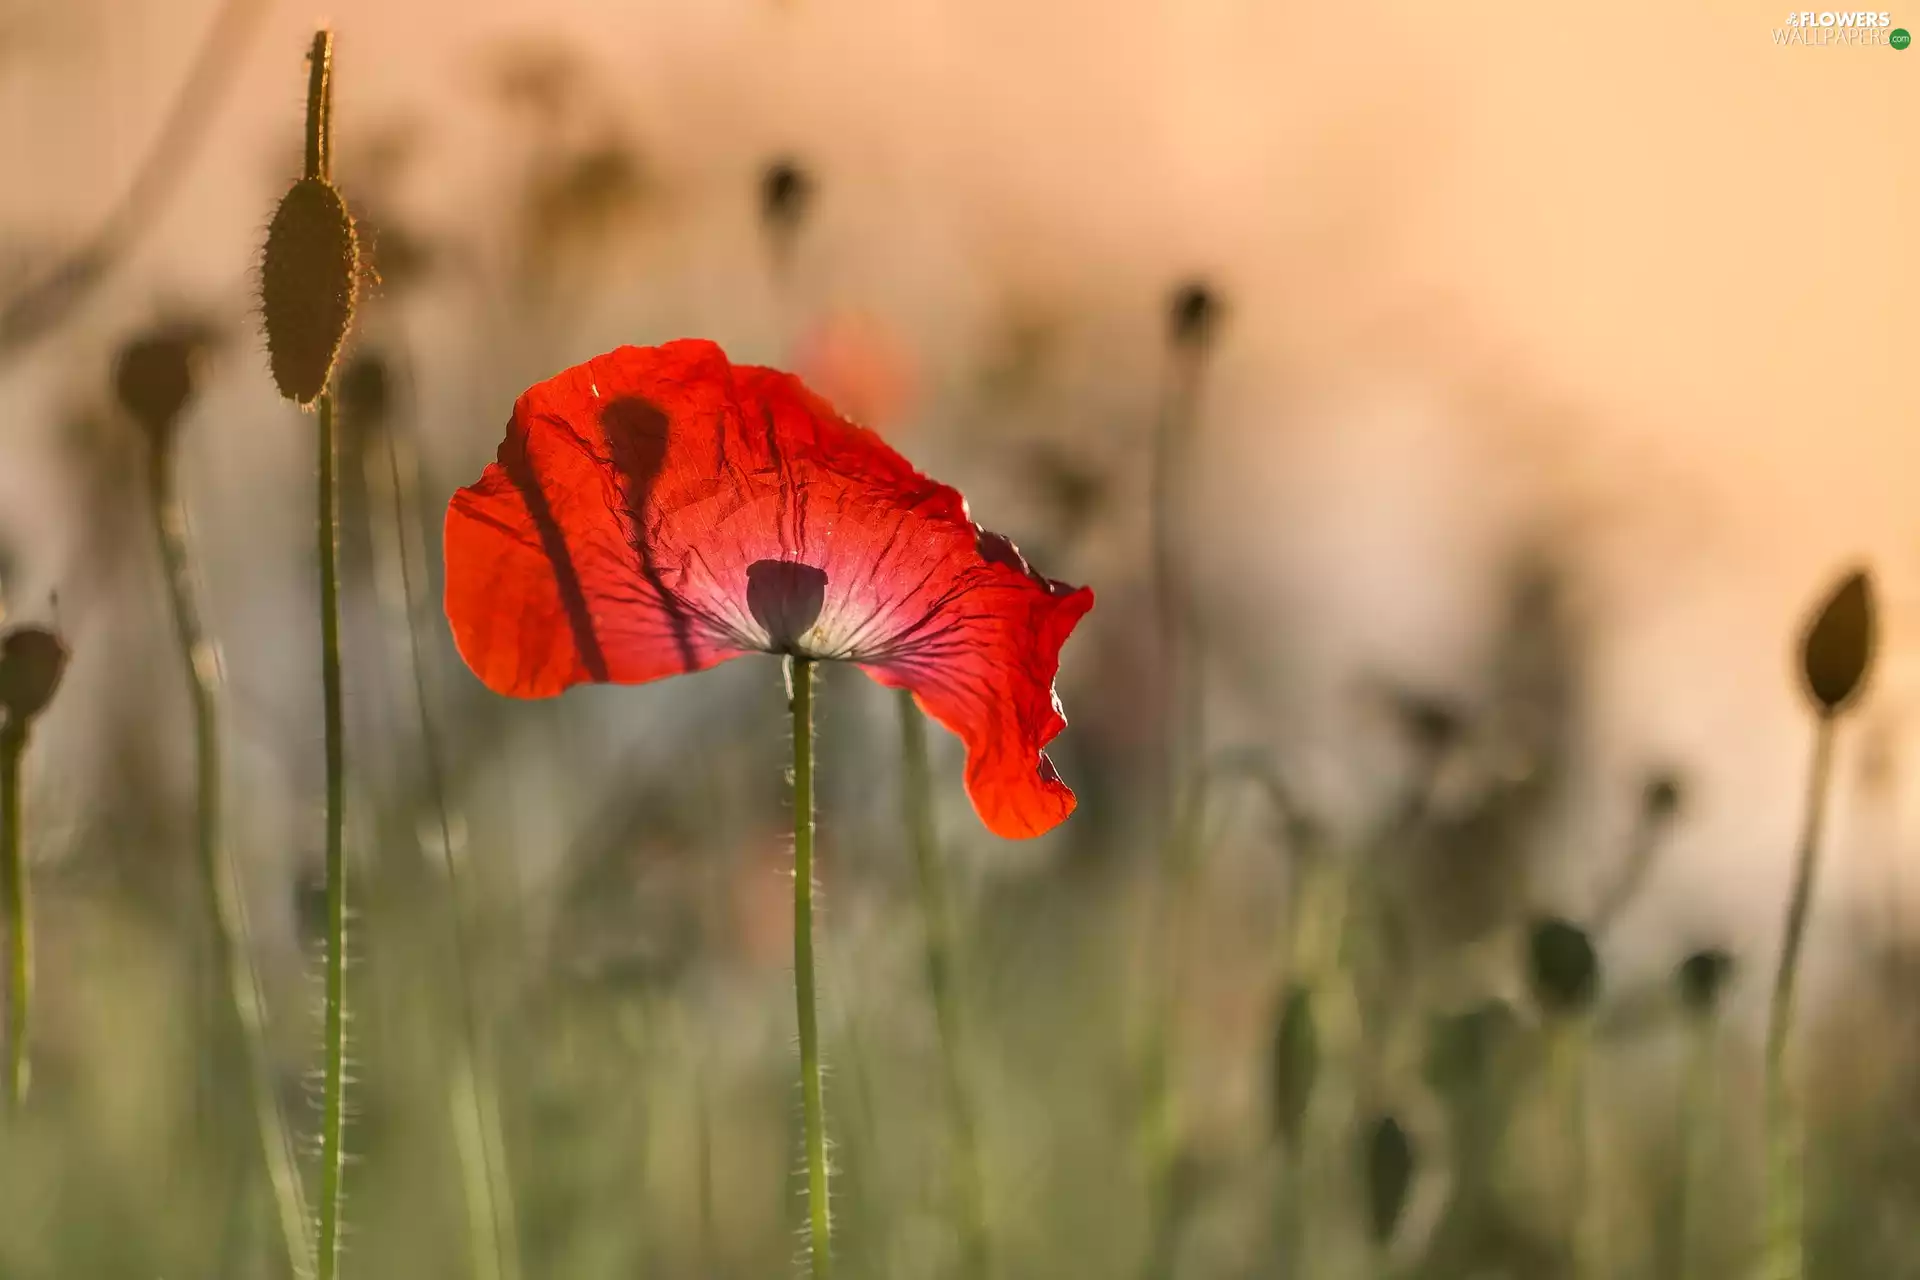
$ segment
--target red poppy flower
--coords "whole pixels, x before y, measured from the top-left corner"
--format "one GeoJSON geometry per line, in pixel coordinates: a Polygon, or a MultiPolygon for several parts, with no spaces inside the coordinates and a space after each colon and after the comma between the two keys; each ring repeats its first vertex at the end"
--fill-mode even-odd
{"type": "Polygon", "coordinates": [[[921,708],[965,743],[967,791],[986,826],[1005,837],[1044,833],[1071,813],[1075,800],[1042,750],[1066,724],[1052,687],[1062,644],[1092,604],[1092,594],[1034,574],[1008,540],[974,525],[961,494],[922,475],[871,432],[846,422],[791,374],[730,363],[714,343],[690,340],[653,348],[621,348],[534,386],[519,399],[496,462],[451,500],[446,527],[446,610],[463,659],[490,689],[513,696],[542,698],[581,682],[639,683],[703,669],[751,651],[854,662],[883,685],[911,690],[921,708]]]}

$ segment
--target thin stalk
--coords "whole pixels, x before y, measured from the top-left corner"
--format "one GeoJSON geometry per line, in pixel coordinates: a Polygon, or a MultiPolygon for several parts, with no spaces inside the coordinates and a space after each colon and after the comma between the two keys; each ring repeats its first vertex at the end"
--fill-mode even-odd
{"type": "Polygon", "coordinates": [[[8,1047],[7,1096],[10,1106],[16,1109],[23,1105],[31,1074],[28,1046],[32,984],[32,946],[29,887],[22,847],[22,765],[27,739],[27,724],[8,721],[0,730],[0,885],[9,936],[7,1022],[8,1047]]]}
{"type": "Polygon", "coordinates": [[[1179,968],[1184,920],[1191,891],[1202,807],[1199,762],[1204,733],[1201,681],[1201,645],[1180,565],[1177,499],[1185,482],[1185,460],[1196,414],[1204,351],[1183,347],[1174,351],[1174,363],[1155,436],[1149,500],[1155,609],[1165,673],[1164,715],[1168,734],[1161,787],[1162,840],[1160,909],[1161,965],[1150,1004],[1146,1034],[1142,1122],[1149,1207],[1149,1245],[1142,1272],[1150,1280],[1170,1273],[1179,1226],[1175,1180],[1179,1139],[1173,1080],[1173,1010],[1179,1005],[1179,968]]]}
{"type": "Polygon", "coordinates": [[[954,933],[934,824],[925,722],[909,691],[898,692],[903,744],[903,792],[909,836],[913,844],[926,949],[927,980],[941,1046],[941,1059],[952,1127],[951,1176],[958,1203],[958,1228],[962,1249],[962,1275],[980,1280],[989,1274],[990,1256],[974,1110],[962,1071],[961,1025],[953,988],[954,933]]]}
{"type": "Polygon", "coordinates": [[[1597,938],[1609,931],[1619,917],[1640,895],[1656,862],[1661,846],[1662,823],[1643,817],[1635,827],[1627,858],[1617,876],[1607,888],[1591,917],[1590,934],[1597,938]]]}
{"type": "Polygon", "coordinates": [[[1674,1234],[1677,1262],[1670,1272],[1681,1280],[1693,1280],[1702,1273],[1698,1199],[1707,1185],[1706,1148],[1714,1113],[1718,1022],[1716,1014],[1704,1015],[1690,1031],[1692,1042],[1679,1122],[1680,1150],[1678,1186],[1674,1208],[1674,1234]]]}
{"type": "Polygon", "coordinates": [[[1766,1249],[1763,1268],[1766,1280],[1798,1280],[1804,1273],[1804,1149],[1785,1063],[1791,1028],[1797,972],[1810,908],[1820,840],[1831,776],[1835,718],[1822,714],[1817,723],[1805,811],[1780,960],[1770,1002],[1764,1063],[1767,1147],[1766,1178],[1766,1249]]]}
{"type": "Polygon", "coordinates": [[[449,919],[462,1028],[450,1074],[458,1087],[449,1090],[448,1101],[461,1165],[475,1275],[481,1280],[519,1280],[517,1221],[499,1113],[497,1076],[488,1028],[472,978],[473,945],[470,937],[468,877],[455,847],[439,744],[432,717],[411,558],[413,516],[411,468],[403,468],[397,436],[390,428],[385,434],[398,574],[426,783],[433,800],[449,893],[449,919]]]}
{"type": "Polygon", "coordinates": [[[219,664],[203,625],[193,584],[185,515],[177,494],[170,448],[154,447],[149,458],[150,507],[184,676],[187,682],[195,731],[196,803],[196,849],[211,932],[217,979],[225,989],[245,1062],[247,1082],[285,1249],[293,1275],[306,1276],[313,1271],[313,1240],[298,1169],[297,1149],[279,1102],[265,1040],[267,1009],[263,986],[253,963],[249,925],[237,870],[222,840],[221,755],[216,698],[219,664]]]}
{"type": "MultiPolygon", "coordinates": [[[[344,848],[344,764],[338,552],[339,533],[338,454],[334,396],[329,386],[317,398],[318,493],[316,539],[320,571],[321,652],[326,785],[325,851],[326,925],[324,1055],[317,1274],[320,1280],[334,1280],[338,1272],[341,1186],[344,1172],[346,900],[344,848]]],[[[305,177],[330,181],[332,33],[322,30],[315,34],[311,51],[305,139],[305,177]]]]}
{"type": "Polygon", "coordinates": [[[1555,1089],[1565,1110],[1563,1153],[1573,1274],[1581,1280],[1590,1280],[1606,1274],[1602,1253],[1601,1219],[1595,1199],[1597,1189],[1589,1167],[1591,1158],[1587,1112],[1587,1075],[1588,1029],[1583,1020],[1553,1028],[1552,1058],[1555,1089]]]}
{"type": "Polygon", "coordinates": [[[812,1280],[830,1280],[832,1272],[831,1224],[821,1058],[819,1050],[813,945],[813,855],[814,851],[812,698],[814,681],[813,661],[796,656],[788,658],[793,742],[792,794],[794,830],[794,935],[795,981],[803,1113],[808,1178],[809,1262],[812,1280]]]}
{"type": "Polygon", "coordinates": [[[337,449],[333,395],[329,389],[318,400],[318,493],[317,546],[319,557],[323,708],[326,773],[326,810],[325,863],[327,927],[325,970],[324,1091],[322,1110],[318,1273],[320,1280],[333,1280],[337,1274],[344,1131],[346,890],[344,856],[344,772],[338,576],[338,496],[336,478],[337,449]]]}

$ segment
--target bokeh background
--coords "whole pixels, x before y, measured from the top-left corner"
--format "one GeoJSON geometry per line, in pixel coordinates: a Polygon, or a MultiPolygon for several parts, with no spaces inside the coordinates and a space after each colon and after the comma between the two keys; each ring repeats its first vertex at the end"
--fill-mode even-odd
{"type": "Polygon", "coordinates": [[[597,2],[2,0],[0,22],[0,541],[6,622],[56,623],[75,657],[34,739],[27,810],[43,952],[36,1106],[0,1142],[0,1273],[26,1278],[272,1275],[237,1081],[203,1078],[204,937],[191,856],[191,731],[149,529],[143,439],[112,395],[115,353],[156,324],[204,326],[211,354],[177,448],[203,593],[223,660],[229,842],[242,864],[290,1099],[316,1049],[310,964],[322,822],[310,422],[274,395],[251,301],[263,226],[298,162],[305,43],[317,21],[337,30],[337,179],[361,217],[374,264],[350,348],[346,465],[350,831],[357,913],[348,1275],[474,1275],[446,1094],[457,1003],[440,812],[471,875],[480,943],[459,961],[484,998],[527,1277],[783,1275],[797,1244],[783,701],[770,659],[648,688],[579,690],[544,705],[493,700],[457,661],[435,606],[443,503],[489,459],[519,389],[615,344],[704,335],[740,359],[792,366],[970,501],[1049,575],[1094,585],[1100,603],[1065,652],[1058,761],[1083,807],[1057,834],[1018,846],[987,837],[960,795],[956,744],[935,733],[938,826],[957,931],[958,1043],[937,1035],[923,976],[923,920],[900,806],[893,702],[851,671],[828,675],[821,703],[822,941],[841,1265],[856,1277],[962,1275],[945,1060],[972,1095],[996,1276],[1735,1275],[1757,1242],[1759,1018],[1780,932],[1813,732],[1793,665],[1805,613],[1848,565],[1873,565],[1884,626],[1872,693],[1841,732],[1800,1039],[1811,1117],[1811,1275],[1920,1275],[1913,956],[1916,534],[1920,51],[1780,44],[1784,13],[1753,0],[1537,7],[1045,0],[597,2]],[[1151,440],[1183,357],[1168,346],[1169,299],[1197,279],[1221,301],[1187,433],[1178,563],[1203,633],[1214,822],[1190,872],[1170,874],[1155,838],[1163,720],[1149,553],[1151,440]],[[1592,930],[1602,996],[1571,1032],[1530,991],[1524,939],[1549,914],[1592,930]],[[1141,1049],[1170,984],[1175,1196],[1156,1197],[1141,1049]],[[1366,1132],[1387,1113],[1413,1138],[1411,1194],[1383,1245],[1369,1244],[1366,1132]],[[1672,975],[1703,947],[1735,958],[1723,1008],[1689,1014],[1672,975]],[[1317,1029],[1313,1088],[1288,1075],[1290,992],[1306,992],[1317,1029]],[[787,223],[764,216],[764,173],[783,160],[805,172],[811,197],[787,223]]]}

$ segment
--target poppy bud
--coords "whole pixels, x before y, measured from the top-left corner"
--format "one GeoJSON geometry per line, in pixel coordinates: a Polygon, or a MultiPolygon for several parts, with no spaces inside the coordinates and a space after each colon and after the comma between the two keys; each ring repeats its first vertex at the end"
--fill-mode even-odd
{"type": "Polygon", "coordinates": [[[115,368],[115,391],[124,410],[158,443],[165,443],[193,394],[201,342],[198,336],[182,326],[148,333],[129,342],[118,355],[115,368]]]}
{"type": "Polygon", "coordinates": [[[1270,1100],[1274,1130],[1283,1142],[1293,1145],[1299,1140],[1318,1070],[1318,1048],[1311,990],[1302,984],[1290,983],[1282,993],[1276,1009],[1270,1068],[1270,1100]]]}
{"type": "Polygon", "coordinates": [[[1410,1137],[1392,1114],[1379,1116],[1372,1124],[1365,1137],[1364,1162],[1367,1185],[1368,1221],[1371,1237],[1376,1245],[1383,1245],[1391,1239],[1405,1206],[1415,1167],[1415,1153],[1410,1137]]]}
{"type": "Polygon", "coordinates": [[[1683,1005],[1690,1013],[1704,1018],[1716,1011],[1723,990],[1732,973],[1734,961],[1730,954],[1718,948],[1706,948],[1686,957],[1676,971],[1676,980],[1683,1005]]]}
{"type": "Polygon", "coordinates": [[[764,223],[770,230],[789,235],[797,229],[806,216],[813,194],[813,179],[794,159],[784,157],[771,162],[763,174],[761,184],[761,215],[764,223]]]}
{"type": "Polygon", "coordinates": [[[1866,570],[1857,570],[1845,578],[1829,596],[1805,634],[1802,645],[1802,666],[1806,688],[1823,715],[1831,716],[1843,709],[1858,693],[1868,675],[1875,645],[1875,614],[1871,582],[1866,570]]]}
{"type": "Polygon", "coordinates": [[[1598,994],[1599,972],[1597,957],[1586,931],[1569,921],[1558,918],[1546,918],[1536,922],[1530,930],[1528,945],[1529,977],[1534,997],[1544,1013],[1556,1016],[1576,1016],[1590,1009],[1598,994]]]}
{"type": "Polygon", "coordinates": [[[1430,759],[1444,755],[1464,738],[1466,731],[1465,721],[1458,710],[1442,700],[1411,692],[1401,692],[1394,695],[1394,707],[1410,745],[1423,756],[1430,759]]]}
{"type": "Polygon", "coordinates": [[[24,626],[7,632],[0,642],[0,708],[5,710],[8,730],[22,729],[49,704],[60,682],[68,657],[67,647],[55,633],[40,627],[24,626]]]}
{"type": "Polygon", "coordinates": [[[1666,822],[1677,816],[1683,803],[1684,795],[1681,781],[1677,775],[1669,771],[1662,770],[1649,777],[1643,790],[1642,807],[1645,817],[1652,822],[1666,822]]]}
{"type": "Polygon", "coordinates": [[[359,257],[354,222],[339,192],[326,180],[309,176],[295,183],[284,196],[270,224],[263,257],[261,283],[262,313],[272,373],[282,395],[303,405],[313,402],[325,389],[338,352],[352,318],[358,281],[359,257]]]}
{"type": "Polygon", "coordinates": [[[1210,342],[1222,309],[1217,296],[1204,281],[1194,280],[1183,285],[1174,292],[1170,309],[1170,339],[1176,347],[1202,347],[1210,342]]]}

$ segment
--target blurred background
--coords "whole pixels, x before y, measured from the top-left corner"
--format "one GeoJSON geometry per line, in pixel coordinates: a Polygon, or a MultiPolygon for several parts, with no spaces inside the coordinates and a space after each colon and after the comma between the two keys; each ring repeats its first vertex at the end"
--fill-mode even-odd
{"type": "Polygon", "coordinates": [[[27,757],[27,835],[39,924],[35,1095],[0,1138],[0,1273],[13,1278],[279,1275],[239,1080],[208,1066],[206,920],[193,857],[193,732],[151,526],[144,436],[114,392],[118,355],[143,334],[188,332],[204,357],[174,448],[206,619],[221,656],[227,843],[240,866],[290,1115],[310,1130],[322,789],[311,420],[277,398],[253,301],[265,222],[299,167],[306,45],[317,22],[336,30],[336,179],[361,222],[368,276],[341,375],[355,1107],[347,1188],[348,1276],[763,1277],[791,1270],[804,1203],[796,1168],[784,708],[778,664],[758,659],[649,688],[577,690],[546,704],[495,700],[459,664],[437,606],[444,502],[491,458],[519,390],[611,346],[706,335],[737,359],[793,367],[1012,537],[1041,572],[1097,590],[1059,676],[1069,727],[1052,752],[1082,807],[1057,833],[1016,845],[987,836],[961,795],[958,744],[936,729],[932,772],[954,983],[944,1032],[928,989],[926,897],[902,814],[894,702],[853,670],[828,671],[819,708],[823,983],[840,1268],[859,1277],[1737,1275],[1759,1240],[1760,1033],[1805,801],[1814,728],[1795,671],[1800,627],[1842,571],[1873,566],[1882,632],[1871,691],[1840,728],[1797,1042],[1808,1112],[1808,1274],[1920,1277],[1920,1042],[1913,943],[1920,464],[1912,375],[1920,325],[1920,51],[1792,44],[1758,0],[1515,7],[1181,0],[629,1],[0,0],[0,582],[6,623],[57,626],[74,656],[27,757]],[[1160,841],[1166,681],[1152,575],[1154,441],[1171,421],[1181,461],[1170,541],[1202,668],[1208,820],[1185,860],[1160,841]],[[519,1262],[482,1264],[450,1108],[469,1002],[491,1076],[519,1262]],[[1202,286],[1214,308],[1201,332],[1169,330],[1177,290],[1202,286]],[[1579,927],[1569,988],[1549,919],[1579,927]]]}

